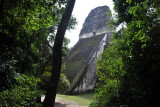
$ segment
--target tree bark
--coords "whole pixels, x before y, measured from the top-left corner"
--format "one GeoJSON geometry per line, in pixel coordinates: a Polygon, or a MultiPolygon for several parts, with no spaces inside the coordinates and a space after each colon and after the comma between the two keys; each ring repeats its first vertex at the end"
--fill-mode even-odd
{"type": "Polygon", "coordinates": [[[52,72],[50,80],[49,87],[48,87],[45,99],[43,103],[43,107],[54,107],[55,100],[58,84],[60,76],[62,60],[62,49],[63,41],[65,33],[66,30],[72,13],[74,6],[76,0],[70,0],[67,6],[66,11],[62,17],[60,24],[58,28],[54,44],[53,49],[53,59],[52,72]]]}

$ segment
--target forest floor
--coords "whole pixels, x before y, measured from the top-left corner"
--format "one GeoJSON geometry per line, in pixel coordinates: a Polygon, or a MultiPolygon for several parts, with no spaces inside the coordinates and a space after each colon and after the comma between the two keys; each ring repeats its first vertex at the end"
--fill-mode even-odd
{"type": "Polygon", "coordinates": [[[55,107],[89,107],[87,106],[81,106],[74,101],[61,101],[61,98],[57,97],[55,103],[55,107]]]}
{"type": "MultiPolygon", "coordinates": [[[[57,94],[55,102],[55,107],[88,107],[90,103],[91,103],[93,98],[93,94],[89,94],[77,95],[69,96],[71,95],[65,95],[57,94]]],[[[43,101],[45,96],[42,96],[41,99],[42,103],[43,101]]]]}

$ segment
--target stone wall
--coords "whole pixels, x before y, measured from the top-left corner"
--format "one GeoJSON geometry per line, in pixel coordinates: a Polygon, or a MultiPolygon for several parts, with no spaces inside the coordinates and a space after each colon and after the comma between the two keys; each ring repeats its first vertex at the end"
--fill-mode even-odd
{"type": "Polygon", "coordinates": [[[90,54],[88,58],[83,66],[84,66],[82,71],[80,72],[82,73],[77,74],[75,78],[72,82],[72,86],[66,91],[73,94],[84,93],[88,91],[92,91],[94,89],[97,79],[96,71],[97,71],[96,61],[104,50],[107,43],[108,44],[109,44],[112,33],[111,32],[109,33],[105,33],[103,37],[95,47],[90,54]]]}
{"type": "Polygon", "coordinates": [[[83,27],[81,31],[79,36],[80,38],[76,45],[74,46],[69,55],[66,59],[65,62],[66,66],[66,70],[64,72],[71,83],[71,84],[70,88],[66,91],[66,93],[71,94],[83,93],[89,91],[94,90],[97,78],[96,71],[97,71],[96,66],[96,61],[104,50],[107,44],[108,45],[110,40],[111,34],[109,31],[108,22],[111,18],[111,16],[106,14],[106,12],[111,12],[108,6],[102,6],[94,9],[90,12],[83,25],[83,27]]]}
{"type": "Polygon", "coordinates": [[[79,37],[81,38],[85,38],[91,36],[93,36],[93,32],[96,32],[96,36],[97,35],[107,32],[105,31],[109,29],[108,24],[109,20],[111,20],[111,18],[112,18],[110,14],[111,14],[111,12],[108,6],[100,6],[102,7],[98,7],[92,10],[91,11],[88,16],[85,20],[84,25],[83,23],[83,28],[81,30],[79,37]]]}

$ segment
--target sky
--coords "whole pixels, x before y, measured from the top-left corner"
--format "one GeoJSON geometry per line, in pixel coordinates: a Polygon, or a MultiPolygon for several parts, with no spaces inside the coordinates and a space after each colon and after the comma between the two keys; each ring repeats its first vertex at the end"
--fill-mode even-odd
{"type": "Polygon", "coordinates": [[[91,10],[99,6],[103,6],[105,5],[109,6],[113,14],[113,1],[111,0],[76,0],[76,1],[73,12],[72,13],[73,16],[76,17],[77,21],[78,21],[78,25],[76,25],[76,28],[72,30],[66,32],[66,37],[70,39],[70,42],[69,47],[73,47],[77,42],[79,38],[79,36],[80,30],[81,30],[86,17],[87,17],[91,10]]]}

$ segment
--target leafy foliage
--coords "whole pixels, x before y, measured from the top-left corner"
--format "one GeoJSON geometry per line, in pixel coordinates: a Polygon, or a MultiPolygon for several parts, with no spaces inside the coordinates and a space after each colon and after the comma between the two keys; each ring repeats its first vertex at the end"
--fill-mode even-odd
{"type": "Polygon", "coordinates": [[[60,78],[57,91],[63,91],[69,88],[70,84],[70,83],[65,74],[61,73],[60,76],[60,78]]]}
{"type": "MultiPolygon", "coordinates": [[[[127,28],[120,31],[124,32],[116,36],[117,39],[123,38],[123,41],[119,42],[127,45],[120,45],[120,47],[126,71],[127,71],[126,76],[128,77],[123,78],[123,79],[120,92],[120,98],[123,103],[128,105],[131,106],[131,105],[138,106],[151,106],[156,105],[154,106],[159,106],[158,100],[155,99],[155,96],[159,95],[159,91],[155,90],[159,90],[158,85],[159,81],[158,77],[159,73],[159,59],[159,42],[158,44],[159,38],[158,36],[160,33],[157,29],[158,29],[160,25],[158,17],[159,8],[155,3],[155,1],[149,1],[145,0],[141,1],[130,1],[132,0],[128,1],[128,3],[133,6],[131,6],[128,13],[132,14],[132,21],[127,24],[127,28]],[[131,90],[127,90],[128,87],[131,90]],[[126,47],[127,49],[123,48],[126,47]],[[156,83],[158,84],[153,84],[156,83]]],[[[160,1],[156,1],[157,4],[160,1]]]]}
{"type": "Polygon", "coordinates": [[[39,81],[40,83],[40,78],[36,78],[32,76],[32,77],[24,75],[20,75],[15,78],[17,82],[17,84],[12,86],[11,89],[7,90],[5,90],[2,92],[0,92],[0,105],[3,106],[7,107],[9,106],[13,107],[14,106],[18,107],[21,106],[34,106],[32,105],[37,106],[41,104],[36,103],[35,99],[37,98],[35,97],[40,98],[41,96],[42,91],[38,89],[38,86],[37,88],[39,81]]]}
{"type": "MultiPolygon", "coordinates": [[[[1,12],[0,19],[0,48],[0,65],[3,65],[9,62],[15,61],[17,62],[13,65],[15,66],[10,65],[10,67],[14,68],[15,71],[19,73],[23,73],[32,74],[36,76],[40,76],[44,72],[44,68],[50,63],[52,52],[52,44],[54,43],[55,35],[56,30],[60,22],[61,17],[64,12],[66,4],[67,4],[67,0],[65,0],[57,2],[50,0],[45,1],[43,0],[36,1],[32,0],[12,0],[14,1],[6,0],[2,0],[0,3],[1,7],[0,12],[1,12]]],[[[67,55],[69,50],[68,46],[69,40],[65,38],[63,51],[63,55],[65,56],[67,55]]],[[[69,24],[68,30],[73,29],[75,28],[75,24],[77,24],[75,17],[72,17],[72,18],[69,24]]],[[[13,78],[6,72],[10,72],[5,70],[1,70],[0,73],[6,76],[6,77],[13,78]]],[[[11,84],[6,83],[1,87],[6,87],[11,84]]],[[[0,82],[1,84],[3,81],[0,82]]]]}
{"type": "Polygon", "coordinates": [[[0,83],[1,89],[0,87],[0,92],[4,90],[5,89],[9,89],[11,86],[11,84],[15,83],[16,80],[14,78],[16,74],[15,67],[15,63],[18,61],[14,60],[9,60],[11,61],[7,61],[7,62],[0,65],[0,73],[1,79],[0,83]]]}
{"type": "MultiPolygon", "coordinates": [[[[41,87],[44,91],[45,90],[48,88],[49,81],[50,83],[51,71],[52,67],[51,66],[47,66],[49,67],[46,67],[45,73],[42,75],[41,82],[41,87]]],[[[67,89],[68,87],[69,89],[70,83],[65,74],[61,73],[60,76],[60,78],[57,91],[60,92],[61,92],[67,89]]],[[[61,67],[62,71],[65,69],[65,65],[63,64],[62,64],[62,69],[61,67]]]]}
{"type": "Polygon", "coordinates": [[[93,102],[92,102],[90,106],[93,107],[101,107],[112,106],[114,104],[118,103],[118,91],[120,83],[121,78],[125,75],[125,71],[123,69],[123,64],[121,55],[120,55],[116,49],[116,47],[115,43],[111,43],[113,44],[107,48],[102,55],[100,59],[99,59],[97,63],[98,67],[97,66],[98,71],[97,73],[99,82],[98,83],[96,87],[96,93],[94,97],[95,98],[93,102]]]}
{"type": "Polygon", "coordinates": [[[140,0],[142,1],[134,0],[114,0],[116,12],[118,12],[114,25],[118,26],[125,21],[126,26],[115,32],[113,36],[114,46],[115,52],[118,53],[117,55],[113,54],[109,54],[113,48],[107,48],[108,52],[104,52],[109,55],[104,57],[99,61],[103,63],[100,66],[98,62],[98,76],[100,81],[103,80],[103,83],[100,82],[100,86],[97,87],[97,91],[94,99],[98,102],[95,104],[103,104],[100,106],[122,106],[141,107],[145,106],[149,107],[153,106],[157,107],[160,106],[159,100],[160,98],[159,85],[160,81],[159,77],[160,73],[159,74],[160,67],[159,63],[160,61],[159,59],[160,47],[159,43],[160,39],[158,35],[160,35],[160,31],[158,29],[160,28],[159,13],[160,11],[159,6],[160,0],[140,0]],[[110,79],[119,81],[115,84],[116,88],[112,82],[109,82],[105,82],[110,79]],[[113,87],[112,91],[106,91],[111,87],[110,83],[112,83],[112,88],[113,87]],[[104,97],[96,97],[102,95],[104,97]],[[111,99],[119,99],[115,101],[111,99]],[[111,93],[115,91],[116,89],[115,93],[111,93]]]}
{"type": "MultiPolygon", "coordinates": [[[[36,96],[41,90],[37,88],[37,84],[40,80],[35,78],[40,78],[43,73],[46,66],[50,66],[51,64],[53,50],[52,49],[55,38],[55,34],[57,30],[58,26],[60,22],[60,19],[65,11],[66,5],[68,2],[68,0],[63,0],[59,1],[53,0],[41,0],[37,1],[33,0],[1,0],[0,3],[0,61],[0,79],[1,77],[0,84],[1,100],[2,106],[31,106],[31,103],[36,103],[33,100],[36,96]],[[22,76],[14,78],[18,75],[18,74],[22,76]],[[19,81],[22,80],[22,83],[19,81]]],[[[69,39],[65,38],[63,49],[63,58],[67,55],[70,49],[68,47],[69,39]]],[[[72,17],[69,24],[68,30],[74,29],[77,22],[75,17],[72,17]]]]}

